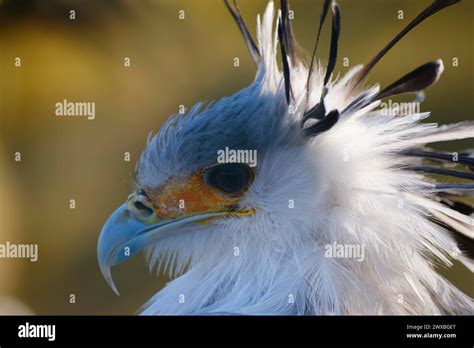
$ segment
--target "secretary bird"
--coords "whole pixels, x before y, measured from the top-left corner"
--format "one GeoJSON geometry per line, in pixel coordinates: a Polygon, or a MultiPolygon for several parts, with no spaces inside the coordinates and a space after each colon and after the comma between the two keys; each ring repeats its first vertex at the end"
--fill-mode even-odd
{"type": "Polygon", "coordinates": [[[367,64],[354,67],[341,77],[335,75],[342,12],[336,3],[325,0],[311,60],[305,62],[293,32],[288,2],[283,0],[277,13],[273,0],[268,3],[262,19],[258,18],[256,43],[244,21],[237,3],[225,3],[239,28],[257,69],[255,80],[248,87],[208,105],[198,103],[185,114],[171,116],[155,136],[150,136],[136,167],[136,187],[125,203],[112,214],[103,228],[98,241],[98,258],[102,274],[116,293],[110,268],[145,250],[151,270],[156,268],[169,272],[173,279],[144,305],[142,314],[324,315],[329,314],[465,314],[474,312],[473,301],[437,272],[436,266],[451,266],[454,258],[473,271],[474,222],[472,202],[474,157],[470,152],[446,153],[429,149],[428,144],[474,137],[474,123],[469,121],[441,126],[427,122],[428,112],[401,113],[381,108],[382,101],[401,94],[419,95],[438,80],[444,69],[441,59],[421,65],[383,89],[376,85],[366,86],[366,78],[374,66],[411,30],[431,16],[460,0],[436,0],[414,19],[367,64]],[[317,59],[319,37],[329,12],[333,16],[328,60],[317,59]],[[244,155],[246,151],[256,151],[259,159],[254,167],[232,155],[224,161],[217,161],[218,153],[225,148],[244,155]]]}

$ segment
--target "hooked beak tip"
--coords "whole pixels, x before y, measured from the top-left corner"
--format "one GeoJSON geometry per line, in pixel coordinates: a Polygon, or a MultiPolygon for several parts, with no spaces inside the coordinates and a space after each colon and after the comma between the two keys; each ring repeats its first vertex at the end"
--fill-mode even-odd
{"type": "Polygon", "coordinates": [[[161,220],[153,224],[147,224],[135,218],[127,209],[126,202],[113,212],[104,225],[100,234],[97,247],[97,254],[100,271],[108,284],[115,293],[119,296],[119,292],[112,278],[111,272],[111,268],[129,259],[141,251],[149,245],[155,243],[159,240],[168,236],[173,235],[178,227],[189,223],[202,221],[220,216],[230,215],[231,213],[222,211],[208,212],[185,216],[175,219],[161,220]]]}
{"type": "Polygon", "coordinates": [[[101,272],[104,278],[107,283],[117,296],[120,296],[120,294],[113,280],[111,273],[111,268],[107,266],[103,266],[105,267],[101,267],[101,272]]]}

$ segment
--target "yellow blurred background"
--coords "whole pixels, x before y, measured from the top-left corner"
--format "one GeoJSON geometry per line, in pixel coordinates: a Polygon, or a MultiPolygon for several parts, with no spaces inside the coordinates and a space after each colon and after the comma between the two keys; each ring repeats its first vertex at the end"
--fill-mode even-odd
{"type": "MultiPolygon", "coordinates": [[[[24,260],[0,259],[0,312],[3,300],[21,302],[2,312],[52,314],[133,314],[152,295],[165,285],[167,278],[148,273],[143,257],[135,257],[133,261],[116,267],[113,274],[121,293],[120,298],[113,294],[100,274],[96,259],[96,243],[101,227],[111,212],[124,201],[132,188],[134,165],[151,131],[156,131],[168,116],[178,111],[179,105],[190,106],[200,100],[213,100],[233,93],[253,81],[255,70],[238,30],[221,0],[104,0],[0,0],[0,243],[39,243],[39,260],[35,263],[24,260]],[[63,100],[96,102],[96,119],[55,117],[55,104],[63,100]],[[22,162],[14,162],[15,152],[21,152],[22,162]],[[69,209],[69,199],[76,199],[76,209],[69,209]],[[124,152],[131,152],[131,162],[124,161],[124,152]],[[124,67],[125,56],[130,58],[131,67],[124,67]],[[240,67],[234,67],[234,57],[240,57],[240,67]],[[70,10],[75,10],[76,20],[69,19],[70,10]],[[69,303],[71,293],[76,296],[76,304],[69,303]],[[16,57],[21,58],[21,67],[14,66],[16,57]],[[184,9],[185,20],[178,17],[184,9]]],[[[429,19],[400,42],[373,70],[369,81],[386,85],[425,62],[442,57],[446,69],[439,83],[427,91],[422,111],[432,110],[431,121],[452,122],[473,119],[474,102],[473,35],[474,1],[464,1],[429,19]],[[459,67],[452,66],[453,57],[458,57],[459,67]]],[[[342,64],[342,57],[349,58],[350,67],[368,61],[432,0],[339,0],[342,14],[342,26],[339,55],[335,71],[348,71],[342,64]],[[399,9],[403,11],[404,19],[397,19],[399,9]]],[[[295,12],[294,28],[300,45],[311,51],[323,1],[294,0],[291,5],[295,12]]],[[[474,297],[473,275],[457,264],[452,270],[442,272],[463,290],[474,297]]],[[[254,32],[257,12],[262,14],[267,0],[240,0],[239,4],[250,28],[254,32]]],[[[329,24],[325,24],[319,52],[325,59],[329,41],[329,24]]],[[[473,142],[462,141],[437,147],[448,150],[474,146],[473,142]]]]}

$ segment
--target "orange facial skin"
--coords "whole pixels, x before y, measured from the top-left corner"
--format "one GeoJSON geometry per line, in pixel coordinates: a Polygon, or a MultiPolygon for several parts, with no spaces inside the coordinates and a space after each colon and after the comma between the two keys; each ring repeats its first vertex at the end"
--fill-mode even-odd
{"type": "Polygon", "coordinates": [[[217,189],[209,186],[204,182],[202,171],[199,171],[184,182],[180,182],[170,181],[161,187],[160,191],[154,192],[147,192],[153,204],[156,218],[159,220],[167,220],[187,216],[209,212],[226,211],[230,211],[237,201],[237,197],[232,197],[226,196],[217,189]]]}

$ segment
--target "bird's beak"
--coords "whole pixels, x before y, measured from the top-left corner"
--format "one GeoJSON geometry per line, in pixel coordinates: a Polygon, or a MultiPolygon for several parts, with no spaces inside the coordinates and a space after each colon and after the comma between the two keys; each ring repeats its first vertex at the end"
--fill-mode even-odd
{"type": "Polygon", "coordinates": [[[202,221],[221,216],[243,216],[252,214],[252,211],[237,211],[235,207],[236,199],[231,197],[224,197],[202,184],[201,175],[197,174],[185,182],[170,182],[160,188],[159,192],[146,192],[142,190],[129,195],[127,202],[119,207],[108,219],[101,232],[98,243],[98,260],[101,271],[106,281],[118,295],[118,291],[111,277],[111,267],[121,263],[135,255],[148,246],[154,244],[162,239],[175,233],[180,226],[194,222],[202,221]]]}
{"type": "Polygon", "coordinates": [[[111,273],[111,267],[119,264],[137,254],[147,246],[160,240],[171,234],[179,226],[192,222],[224,215],[226,212],[210,212],[166,220],[162,220],[152,224],[147,224],[134,217],[127,207],[127,204],[123,204],[111,215],[105,224],[100,234],[98,244],[98,260],[101,272],[107,282],[114,292],[118,295],[119,293],[113,281],[111,273]]]}

